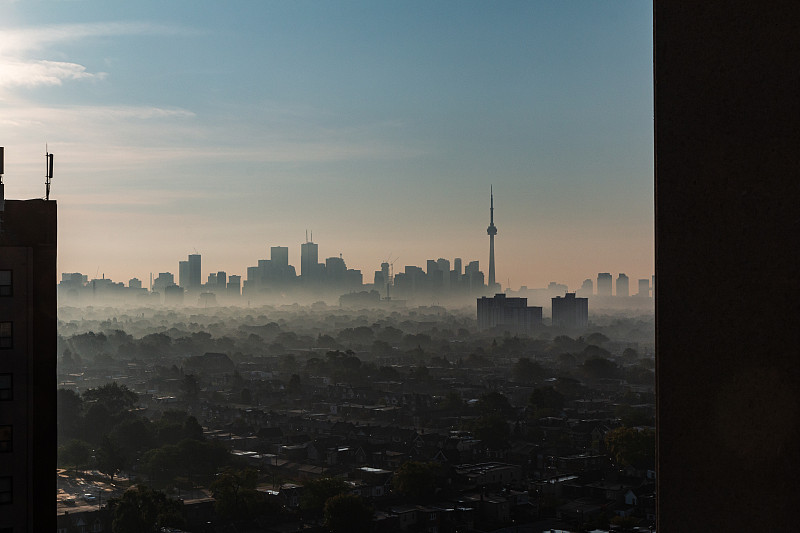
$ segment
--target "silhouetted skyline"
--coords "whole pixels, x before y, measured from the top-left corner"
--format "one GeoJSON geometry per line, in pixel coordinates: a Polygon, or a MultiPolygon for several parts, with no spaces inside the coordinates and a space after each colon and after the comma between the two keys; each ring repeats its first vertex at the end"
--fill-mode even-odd
{"type": "Polygon", "coordinates": [[[60,201],[59,271],[105,272],[118,280],[175,269],[174,258],[198,251],[221,271],[236,272],[253,258],[255,249],[277,242],[289,247],[289,262],[301,265],[295,244],[306,228],[315,228],[315,240],[336,245],[325,256],[344,255],[352,267],[367,272],[390,254],[413,266],[431,257],[473,257],[487,265],[485,187],[491,183],[497,192],[496,280],[504,286],[540,286],[556,278],[574,286],[589,273],[607,270],[644,278],[653,268],[652,4],[637,2],[591,3],[527,2],[488,4],[480,2],[269,2],[234,8],[224,3],[154,2],[115,5],[89,0],[80,2],[6,2],[0,27],[0,135],[7,149],[6,174],[8,194],[19,199],[46,195],[41,157],[46,148],[58,157],[49,197],[60,201]]]}

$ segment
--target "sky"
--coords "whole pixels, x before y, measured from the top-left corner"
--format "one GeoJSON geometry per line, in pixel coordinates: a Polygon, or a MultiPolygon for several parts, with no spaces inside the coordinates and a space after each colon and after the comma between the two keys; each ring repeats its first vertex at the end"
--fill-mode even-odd
{"type": "Polygon", "coordinates": [[[633,280],[652,276],[654,269],[652,3],[640,1],[356,1],[212,1],[0,0],[0,146],[5,146],[5,198],[22,199],[44,197],[45,148],[55,155],[51,195],[59,209],[58,270],[124,281],[172,271],[191,253],[202,253],[203,276],[220,270],[244,276],[248,267],[269,256],[269,246],[289,246],[290,262],[299,269],[300,247],[308,230],[319,245],[320,259],[341,254],[349,268],[361,269],[367,283],[384,260],[394,261],[394,272],[438,258],[477,260],[488,273],[489,190],[494,187],[496,278],[505,287],[542,287],[552,280],[575,288],[599,272],[625,273],[633,280]]]}

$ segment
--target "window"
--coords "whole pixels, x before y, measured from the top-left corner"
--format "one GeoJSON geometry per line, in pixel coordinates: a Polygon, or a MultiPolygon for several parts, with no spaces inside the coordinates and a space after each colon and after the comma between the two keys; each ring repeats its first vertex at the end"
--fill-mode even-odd
{"type": "Polygon", "coordinates": [[[12,378],[12,374],[0,374],[0,401],[7,401],[13,399],[12,378]]]}
{"type": "Polygon", "coordinates": [[[0,453],[5,452],[12,452],[12,437],[13,431],[11,425],[0,425],[0,453]]]}
{"type": "MultiPolygon", "coordinates": [[[[12,295],[12,270],[0,270],[0,297],[12,295]]],[[[0,533],[2,533],[1,529],[0,533]]]]}
{"type": "Polygon", "coordinates": [[[12,493],[12,476],[4,476],[0,478],[0,505],[5,504],[9,504],[13,502],[12,493]]]}
{"type": "Polygon", "coordinates": [[[13,347],[13,343],[12,332],[13,334],[12,322],[0,322],[0,349],[7,349],[13,347]]]}

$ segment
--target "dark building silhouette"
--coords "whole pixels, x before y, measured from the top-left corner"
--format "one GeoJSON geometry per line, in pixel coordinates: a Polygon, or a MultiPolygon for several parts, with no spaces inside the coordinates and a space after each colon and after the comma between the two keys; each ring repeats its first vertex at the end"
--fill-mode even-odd
{"type": "Polygon", "coordinates": [[[481,330],[497,328],[515,332],[529,332],[542,324],[542,307],[527,307],[527,298],[508,297],[504,294],[497,294],[493,297],[482,297],[477,299],[477,312],[478,326],[481,330]]]}
{"type": "Polygon", "coordinates": [[[558,327],[575,328],[588,326],[588,298],[582,298],[576,297],[576,294],[567,292],[564,297],[557,296],[552,298],[552,325],[558,327]]]}
{"type": "Polygon", "coordinates": [[[630,295],[629,288],[629,279],[627,275],[623,273],[619,273],[618,277],[616,281],[616,296],[621,297],[626,297],[626,298],[630,295]]]}
{"type": "Polygon", "coordinates": [[[576,293],[576,296],[581,297],[587,298],[593,296],[594,292],[594,285],[592,279],[585,279],[582,284],[580,288],[576,293]]]}
{"type": "Polygon", "coordinates": [[[598,273],[597,278],[597,296],[612,296],[612,277],[610,273],[598,273]]]}
{"type": "Polygon", "coordinates": [[[289,265],[288,260],[288,247],[274,246],[270,248],[270,258],[273,264],[276,268],[283,269],[287,269],[289,265]]]}
{"type": "Polygon", "coordinates": [[[487,229],[487,233],[490,238],[489,267],[488,276],[488,287],[490,291],[495,291],[499,289],[499,287],[496,283],[495,278],[495,267],[494,244],[494,238],[498,231],[493,221],[493,191],[490,186],[490,224],[487,229]]]}
{"type": "Polygon", "coordinates": [[[313,242],[313,232],[312,235],[312,240],[301,244],[301,268],[300,275],[303,280],[315,280],[319,279],[320,267],[318,261],[318,244],[313,242]]]}
{"type": "Polygon", "coordinates": [[[179,261],[179,266],[178,275],[179,273],[178,281],[178,285],[185,290],[189,289],[190,284],[189,279],[190,278],[189,271],[189,260],[185,261],[179,261]]]}
{"type": "Polygon", "coordinates": [[[191,291],[198,291],[201,286],[201,254],[190,254],[188,257],[188,279],[189,281],[187,289],[191,291]]]}
{"type": "Polygon", "coordinates": [[[650,284],[649,286],[650,281],[645,278],[638,280],[638,292],[637,296],[642,297],[650,297],[650,284]]]}
{"type": "Polygon", "coordinates": [[[2,178],[2,155],[0,151],[0,531],[48,532],[56,530],[56,514],[51,511],[56,490],[56,327],[56,262],[57,208],[55,200],[4,200],[2,178]]]}

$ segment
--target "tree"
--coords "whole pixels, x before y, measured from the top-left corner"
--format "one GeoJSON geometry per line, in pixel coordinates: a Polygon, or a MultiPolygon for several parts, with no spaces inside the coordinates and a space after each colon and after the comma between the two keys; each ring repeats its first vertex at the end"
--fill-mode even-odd
{"type": "Polygon", "coordinates": [[[129,390],[126,385],[118,385],[116,381],[96,388],[86,390],[83,394],[84,401],[93,402],[103,405],[108,410],[110,414],[115,415],[132,408],[138,400],[138,395],[134,392],[129,390]]]}
{"type": "Polygon", "coordinates": [[[494,449],[500,449],[508,447],[510,433],[508,425],[505,418],[495,414],[488,414],[480,417],[472,422],[472,431],[475,437],[480,440],[487,448],[494,449]]]}
{"type": "Polygon", "coordinates": [[[535,418],[541,418],[558,414],[563,408],[565,401],[564,396],[552,387],[535,388],[529,399],[529,405],[535,418]]]}
{"type": "Polygon", "coordinates": [[[181,383],[181,390],[185,400],[188,402],[196,402],[199,396],[200,389],[198,381],[195,375],[191,374],[185,374],[181,383]]]}
{"type": "Polygon", "coordinates": [[[56,406],[57,414],[58,433],[62,438],[80,436],[83,425],[82,410],[83,412],[83,401],[79,394],[72,390],[68,389],[58,389],[56,406]]]}
{"type": "Polygon", "coordinates": [[[304,485],[304,491],[300,503],[301,510],[306,513],[317,514],[322,513],[326,502],[331,497],[347,492],[349,489],[348,485],[342,480],[337,478],[322,478],[309,481],[304,485]]]}
{"type": "Polygon", "coordinates": [[[330,529],[333,533],[369,533],[374,513],[374,509],[365,504],[361,498],[352,494],[339,494],[328,499],[325,504],[324,509],[324,522],[326,527],[330,529]]]}
{"type": "Polygon", "coordinates": [[[583,373],[589,378],[595,379],[614,378],[617,374],[617,366],[611,361],[603,357],[594,357],[586,360],[583,365],[582,368],[583,373]]]}
{"type": "Polygon", "coordinates": [[[531,382],[544,376],[544,368],[537,362],[532,362],[527,356],[519,359],[513,366],[512,371],[515,380],[523,382],[531,382]]]}
{"type": "Polygon", "coordinates": [[[260,515],[267,502],[267,495],[256,490],[258,476],[257,471],[250,469],[242,470],[228,470],[219,475],[210,487],[215,499],[215,511],[224,518],[229,519],[246,520],[254,518],[260,515]]]}
{"type": "Polygon", "coordinates": [[[640,469],[653,465],[655,460],[655,432],[649,429],[638,430],[633,428],[623,426],[607,432],[605,436],[605,442],[608,449],[617,464],[624,466],[631,466],[640,469]]]}
{"type": "Polygon", "coordinates": [[[514,415],[514,409],[506,396],[496,391],[493,391],[483,395],[479,398],[476,406],[479,412],[483,415],[495,415],[508,418],[514,415]]]}
{"type": "Polygon", "coordinates": [[[437,478],[440,473],[440,464],[428,462],[407,461],[397,470],[392,478],[392,486],[394,490],[401,493],[414,501],[422,502],[428,500],[434,496],[437,485],[437,478]]]}
{"type": "Polygon", "coordinates": [[[109,501],[108,508],[112,515],[112,533],[155,533],[161,531],[161,527],[172,527],[179,528],[184,526],[185,522],[183,504],[179,501],[170,499],[162,492],[153,490],[141,485],[126,491],[120,498],[114,498],[109,501]]]}
{"type": "Polygon", "coordinates": [[[127,465],[127,461],[119,445],[106,435],[102,439],[101,445],[96,454],[97,462],[99,471],[109,476],[111,482],[113,483],[114,476],[127,465]]]}
{"type": "Polygon", "coordinates": [[[78,469],[82,466],[87,464],[91,454],[91,447],[84,441],[76,439],[72,439],[58,448],[58,460],[60,464],[74,466],[76,477],[78,474],[78,469]]]}

